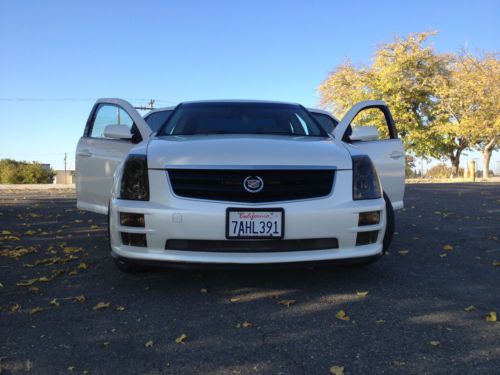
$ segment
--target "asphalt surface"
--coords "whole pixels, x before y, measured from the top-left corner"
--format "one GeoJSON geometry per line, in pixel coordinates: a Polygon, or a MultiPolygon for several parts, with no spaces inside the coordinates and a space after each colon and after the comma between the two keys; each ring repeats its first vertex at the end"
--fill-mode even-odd
{"type": "Polygon", "coordinates": [[[344,367],[346,374],[436,373],[441,374],[500,373],[500,324],[485,320],[490,311],[500,312],[500,268],[493,263],[500,260],[500,184],[423,184],[406,186],[405,210],[396,214],[397,231],[389,254],[372,266],[359,268],[344,267],[294,270],[244,271],[152,270],[135,275],[125,274],[116,269],[109,255],[105,217],[76,210],[74,196],[65,192],[0,192],[0,372],[4,374],[129,373],[154,374],[327,374],[332,366],[344,367]],[[350,321],[335,317],[343,309],[350,321]],[[289,307],[279,303],[284,300],[295,300],[289,307]],[[187,336],[183,343],[175,343],[183,333],[187,336]],[[444,245],[451,245],[453,250],[443,250],[444,245]],[[356,292],[369,292],[364,297],[356,292]]]}

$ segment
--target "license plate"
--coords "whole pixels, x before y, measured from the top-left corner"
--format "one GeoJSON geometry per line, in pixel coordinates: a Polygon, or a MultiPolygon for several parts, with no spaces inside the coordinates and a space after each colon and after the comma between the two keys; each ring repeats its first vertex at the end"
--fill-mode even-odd
{"type": "Polygon", "coordinates": [[[281,239],[284,235],[284,209],[257,209],[249,210],[228,208],[226,219],[226,237],[229,239],[257,239],[266,238],[281,239]]]}

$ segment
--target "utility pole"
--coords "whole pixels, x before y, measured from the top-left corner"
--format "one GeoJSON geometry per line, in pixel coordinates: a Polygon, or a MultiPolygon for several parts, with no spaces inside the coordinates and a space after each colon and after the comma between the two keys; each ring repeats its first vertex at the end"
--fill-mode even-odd
{"type": "Polygon", "coordinates": [[[155,101],[156,100],[152,99],[149,101],[149,105],[151,110],[154,109],[154,105],[155,101]]]}
{"type": "Polygon", "coordinates": [[[67,184],[67,153],[65,153],[64,160],[64,183],[67,184]]]}

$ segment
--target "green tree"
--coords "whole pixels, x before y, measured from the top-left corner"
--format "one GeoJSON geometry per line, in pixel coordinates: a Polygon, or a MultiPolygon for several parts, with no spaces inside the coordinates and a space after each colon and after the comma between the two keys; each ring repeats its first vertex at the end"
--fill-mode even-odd
{"type": "MultiPolygon", "coordinates": [[[[437,77],[448,74],[448,56],[436,54],[432,47],[424,44],[435,32],[423,32],[410,35],[406,38],[395,37],[393,42],[382,45],[375,53],[372,65],[356,68],[349,60],[332,71],[318,89],[322,106],[329,108],[340,117],[357,101],[366,100],[383,99],[389,105],[398,129],[406,148],[416,156],[441,156],[443,151],[442,138],[436,135],[433,127],[437,108],[434,93],[435,88],[433,82],[437,77]]],[[[381,123],[374,124],[382,127],[381,123]]]]}
{"type": "Polygon", "coordinates": [[[434,80],[436,102],[440,112],[438,116],[441,120],[435,126],[437,132],[442,141],[444,153],[449,157],[452,165],[452,175],[457,176],[461,152],[468,148],[479,148],[483,154],[483,164],[485,172],[485,177],[488,177],[488,171],[491,154],[498,141],[500,134],[500,103],[498,99],[500,95],[500,71],[498,60],[492,55],[488,55],[478,58],[469,53],[463,51],[450,59],[448,75],[443,75],[434,80]]]}
{"type": "Polygon", "coordinates": [[[52,169],[45,169],[40,163],[36,162],[31,163],[23,161],[17,161],[9,159],[0,159],[0,183],[5,184],[28,184],[51,183],[55,174],[52,169]]]}

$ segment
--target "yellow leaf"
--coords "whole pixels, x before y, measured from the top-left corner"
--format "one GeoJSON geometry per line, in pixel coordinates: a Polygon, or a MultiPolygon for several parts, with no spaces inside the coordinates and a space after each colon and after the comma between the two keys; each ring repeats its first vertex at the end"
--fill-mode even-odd
{"type": "Polygon", "coordinates": [[[440,344],[440,342],[438,341],[430,341],[430,344],[433,346],[439,346],[440,344]]]}
{"type": "Polygon", "coordinates": [[[357,294],[357,296],[361,297],[365,297],[370,293],[367,291],[359,291],[355,294],[357,294]]]}
{"type": "Polygon", "coordinates": [[[474,309],[475,311],[475,307],[472,305],[469,306],[464,308],[464,311],[469,312],[473,311],[474,309]]]}
{"type": "Polygon", "coordinates": [[[92,225],[91,225],[90,229],[99,229],[99,226],[94,224],[92,225]]]}
{"type": "Polygon", "coordinates": [[[44,276],[39,278],[38,277],[38,281],[42,282],[46,282],[50,281],[50,279],[44,276]]]}
{"type": "Polygon", "coordinates": [[[10,235],[13,233],[8,230],[2,230],[2,235],[10,235]]]}
{"type": "Polygon", "coordinates": [[[408,254],[409,252],[409,250],[405,249],[403,250],[398,251],[399,254],[404,255],[408,254]]]}
{"type": "Polygon", "coordinates": [[[178,344],[184,344],[188,337],[187,335],[183,333],[184,334],[182,334],[178,337],[174,341],[178,344]]]}
{"type": "Polygon", "coordinates": [[[232,297],[234,298],[230,298],[230,302],[235,303],[240,301],[242,299],[239,297],[232,297]]]}
{"type": "Polygon", "coordinates": [[[486,321],[491,322],[496,322],[497,320],[497,313],[494,311],[490,311],[486,316],[486,321]]]}
{"type": "Polygon", "coordinates": [[[80,295],[73,297],[75,300],[81,303],[85,302],[86,301],[86,297],[83,295],[80,295]]]}
{"type": "Polygon", "coordinates": [[[73,221],[76,223],[82,223],[83,221],[84,220],[77,219],[73,221]]]}
{"type": "Polygon", "coordinates": [[[346,315],[345,311],[343,310],[339,310],[335,315],[337,319],[345,321],[350,321],[350,317],[346,315]]]}
{"type": "Polygon", "coordinates": [[[75,270],[73,270],[69,272],[68,273],[69,276],[74,276],[78,274],[79,273],[75,270]]]}
{"type": "Polygon", "coordinates": [[[454,249],[452,245],[447,244],[443,246],[443,250],[448,251],[452,251],[454,249]]]}
{"type": "Polygon", "coordinates": [[[117,306],[115,310],[117,311],[121,311],[120,312],[125,310],[125,307],[120,305],[118,306],[117,306]]]}
{"type": "Polygon", "coordinates": [[[385,320],[379,319],[381,320],[377,320],[376,323],[379,324],[384,324],[385,322],[385,320]]]}
{"type": "Polygon", "coordinates": [[[50,304],[55,306],[58,307],[60,306],[60,304],[55,297],[54,299],[50,301],[50,304]]]}
{"type": "Polygon", "coordinates": [[[145,347],[149,348],[153,347],[153,342],[154,341],[150,340],[145,343],[145,347]]]}
{"type": "Polygon", "coordinates": [[[110,306],[110,302],[100,302],[92,308],[94,309],[92,310],[97,310],[107,308],[110,306]]]}
{"type": "Polygon", "coordinates": [[[240,324],[238,322],[237,328],[244,327],[242,328],[247,328],[252,327],[252,324],[250,322],[246,321],[244,321],[244,322],[240,324]]]}
{"type": "Polygon", "coordinates": [[[14,304],[10,309],[11,312],[16,312],[20,310],[21,309],[21,305],[17,304],[14,304]]]}
{"type": "Polygon", "coordinates": [[[29,291],[34,293],[38,293],[40,290],[39,288],[35,286],[32,286],[28,288],[29,291]]]}
{"type": "Polygon", "coordinates": [[[43,311],[43,309],[39,307],[36,307],[30,310],[30,314],[35,314],[43,311]]]}
{"type": "Polygon", "coordinates": [[[31,236],[37,233],[36,232],[36,231],[33,230],[29,230],[24,233],[27,235],[31,236]]]}
{"type": "Polygon", "coordinates": [[[493,259],[492,265],[495,266],[500,266],[500,261],[494,260],[493,259]]]}
{"type": "Polygon", "coordinates": [[[289,299],[291,300],[282,300],[277,303],[280,304],[289,308],[292,304],[295,304],[296,300],[295,300],[289,299]]]}
{"type": "Polygon", "coordinates": [[[330,374],[333,375],[343,375],[344,373],[344,367],[342,366],[332,366],[329,370],[330,374]]]}
{"type": "Polygon", "coordinates": [[[87,267],[86,263],[82,262],[78,265],[78,267],[76,268],[84,270],[88,268],[87,267]]]}
{"type": "Polygon", "coordinates": [[[38,278],[34,278],[34,279],[23,280],[17,283],[16,285],[19,286],[29,286],[33,285],[37,280],[38,282],[38,278]]]}

